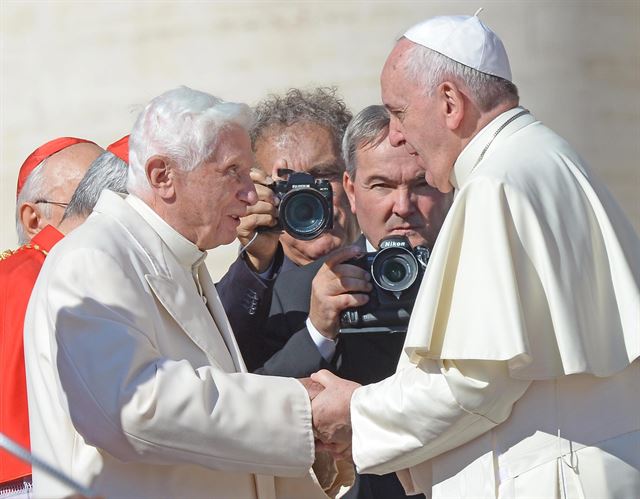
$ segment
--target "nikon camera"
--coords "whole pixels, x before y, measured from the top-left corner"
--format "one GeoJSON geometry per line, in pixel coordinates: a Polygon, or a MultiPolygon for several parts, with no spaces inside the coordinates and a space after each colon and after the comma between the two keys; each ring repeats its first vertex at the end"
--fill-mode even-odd
{"type": "Polygon", "coordinates": [[[364,306],[345,310],[341,315],[341,333],[358,332],[378,332],[382,331],[395,332],[406,331],[411,313],[430,254],[429,249],[423,246],[412,248],[407,238],[403,236],[391,236],[380,241],[379,250],[345,262],[363,268],[371,274],[373,287],[369,300],[364,306]]]}
{"type": "Polygon", "coordinates": [[[277,172],[281,176],[287,176],[287,180],[278,180],[269,186],[280,200],[278,208],[278,226],[261,230],[284,230],[293,237],[300,240],[310,240],[318,237],[324,232],[333,228],[333,207],[332,200],[333,196],[331,184],[328,180],[316,179],[308,173],[294,171],[286,169],[282,169],[277,172]]]}

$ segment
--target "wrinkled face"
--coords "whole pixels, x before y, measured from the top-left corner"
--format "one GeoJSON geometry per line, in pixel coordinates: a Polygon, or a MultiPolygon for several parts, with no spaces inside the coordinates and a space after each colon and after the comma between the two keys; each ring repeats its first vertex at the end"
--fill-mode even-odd
{"type": "Polygon", "coordinates": [[[427,184],[424,177],[424,172],[418,165],[415,156],[409,154],[404,147],[393,147],[387,137],[374,147],[367,146],[357,149],[356,154],[357,169],[354,178],[345,173],[345,187],[353,213],[357,216],[360,227],[366,238],[376,247],[382,238],[394,235],[402,235],[408,237],[412,246],[423,245],[432,248],[452,200],[452,194],[444,194],[427,184]]]}
{"type": "Polygon", "coordinates": [[[253,183],[250,178],[249,173],[253,160],[249,135],[244,129],[236,125],[232,125],[218,134],[218,144],[212,157],[192,171],[173,170],[176,198],[174,209],[179,212],[177,230],[203,250],[230,243],[235,239],[240,217],[245,215],[247,206],[256,203],[257,197],[253,183]]]}
{"type": "Polygon", "coordinates": [[[297,123],[287,128],[273,127],[265,132],[255,145],[257,164],[268,174],[276,175],[274,168],[283,165],[286,161],[286,167],[295,171],[309,173],[317,179],[326,179],[330,181],[333,191],[333,204],[334,214],[333,229],[310,241],[297,240],[285,232],[281,235],[280,240],[286,255],[298,265],[302,265],[312,262],[344,244],[352,242],[357,234],[357,224],[349,209],[349,204],[342,185],[343,162],[334,144],[331,132],[322,126],[306,123],[297,123]]]}
{"type": "Polygon", "coordinates": [[[430,185],[442,192],[448,192],[453,189],[449,179],[452,168],[459,152],[452,141],[452,136],[445,123],[446,103],[436,90],[430,97],[422,86],[409,77],[405,68],[407,50],[413,43],[404,39],[398,42],[385,63],[381,77],[382,100],[391,115],[389,138],[393,146],[404,146],[408,152],[418,158],[418,165],[425,171],[425,178],[430,185]]]}

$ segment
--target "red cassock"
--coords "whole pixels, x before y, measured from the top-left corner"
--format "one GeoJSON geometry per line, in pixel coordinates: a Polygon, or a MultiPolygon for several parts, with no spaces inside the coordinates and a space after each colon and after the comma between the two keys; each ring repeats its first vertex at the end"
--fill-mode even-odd
{"type": "MultiPolygon", "coordinates": [[[[30,447],[29,424],[23,342],[23,327],[26,310],[31,293],[47,253],[64,235],[52,226],[47,226],[36,235],[29,244],[24,245],[14,251],[0,255],[0,366],[2,366],[2,380],[0,384],[0,431],[26,448],[30,447]]],[[[31,474],[31,466],[0,449],[0,483],[20,478],[31,474]]]]}

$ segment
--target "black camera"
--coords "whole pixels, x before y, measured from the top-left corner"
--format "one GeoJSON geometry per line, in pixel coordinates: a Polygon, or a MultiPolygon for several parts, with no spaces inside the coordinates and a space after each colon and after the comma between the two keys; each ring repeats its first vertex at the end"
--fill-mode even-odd
{"type": "Polygon", "coordinates": [[[333,228],[333,194],[330,182],[324,179],[316,179],[310,174],[303,172],[296,172],[286,169],[282,169],[277,172],[281,176],[287,176],[287,180],[278,180],[269,186],[280,200],[278,208],[278,226],[261,230],[284,230],[296,239],[309,240],[316,238],[324,232],[333,228]]]}
{"type": "Polygon", "coordinates": [[[346,310],[341,313],[341,333],[350,332],[389,331],[397,332],[406,330],[417,293],[430,256],[429,248],[422,246],[413,247],[405,236],[391,236],[380,240],[379,250],[345,262],[363,268],[371,274],[373,287],[369,301],[363,306],[346,310]]]}

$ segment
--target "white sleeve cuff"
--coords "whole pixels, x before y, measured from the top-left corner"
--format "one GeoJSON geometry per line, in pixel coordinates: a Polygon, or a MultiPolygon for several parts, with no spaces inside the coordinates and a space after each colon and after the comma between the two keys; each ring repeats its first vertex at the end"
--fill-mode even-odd
{"type": "Polygon", "coordinates": [[[312,340],[313,341],[322,357],[329,363],[335,354],[337,344],[337,340],[333,340],[322,335],[313,325],[309,318],[307,318],[305,323],[312,340]]]}

